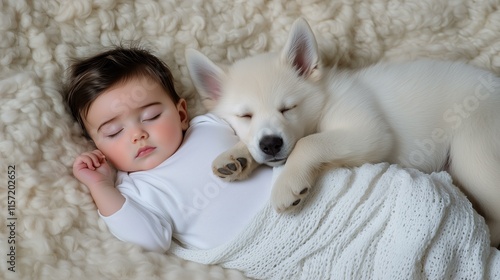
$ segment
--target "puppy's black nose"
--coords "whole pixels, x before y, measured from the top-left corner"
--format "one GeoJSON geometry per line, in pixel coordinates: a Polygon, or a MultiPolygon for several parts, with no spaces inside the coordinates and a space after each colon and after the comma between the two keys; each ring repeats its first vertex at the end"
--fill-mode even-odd
{"type": "Polygon", "coordinates": [[[266,154],[273,156],[275,156],[281,149],[283,145],[283,141],[281,137],[273,136],[265,136],[260,140],[259,145],[260,149],[266,154]]]}

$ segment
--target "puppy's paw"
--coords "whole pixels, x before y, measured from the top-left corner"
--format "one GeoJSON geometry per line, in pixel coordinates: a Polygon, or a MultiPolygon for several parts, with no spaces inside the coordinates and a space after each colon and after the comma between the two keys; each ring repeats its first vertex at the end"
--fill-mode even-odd
{"type": "Polygon", "coordinates": [[[308,179],[303,179],[306,178],[297,174],[292,174],[288,172],[283,171],[283,173],[279,175],[273,187],[271,197],[271,203],[274,208],[278,212],[284,212],[288,210],[291,210],[302,203],[309,193],[310,189],[312,186],[312,180],[308,179]]]}
{"type": "Polygon", "coordinates": [[[229,154],[223,153],[215,159],[212,165],[212,169],[214,174],[226,181],[231,181],[246,179],[251,171],[248,167],[250,161],[247,157],[241,156],[234,156],[229,154]]]}

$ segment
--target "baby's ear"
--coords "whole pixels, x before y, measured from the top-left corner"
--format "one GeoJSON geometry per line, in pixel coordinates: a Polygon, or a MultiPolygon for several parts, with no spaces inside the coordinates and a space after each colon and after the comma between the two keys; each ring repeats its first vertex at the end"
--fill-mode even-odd
{"type": "Polygon", "coordinates": [[[199,52],[193,49],[188,49],[186,52],[186,62],[192,81],[202,100],[203,105],[209,110],[216,105],[222,93],[222,86],[226,76],[225,72],[208,58],[199,52]]]}
{"type": "Polygon", "coordinates": [[[179,115],[179,117],[181,122],[181,126],[183,131],[187,130],[189,126],[189,117],[187,109],[187,103],[185,99],[182,98],[178,101],[177,108],[179,115]]]}

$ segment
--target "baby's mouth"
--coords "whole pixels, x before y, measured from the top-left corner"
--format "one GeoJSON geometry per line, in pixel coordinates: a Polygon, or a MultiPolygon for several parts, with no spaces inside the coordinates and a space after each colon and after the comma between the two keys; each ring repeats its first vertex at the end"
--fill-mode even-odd
{"type": "Polygon", "coordinates": [[[144,157],[148,155],[153,152],[156,148],[154,147],[146,146],[141,148],[140,148],[137,153],[136,158],[144,157]]]}

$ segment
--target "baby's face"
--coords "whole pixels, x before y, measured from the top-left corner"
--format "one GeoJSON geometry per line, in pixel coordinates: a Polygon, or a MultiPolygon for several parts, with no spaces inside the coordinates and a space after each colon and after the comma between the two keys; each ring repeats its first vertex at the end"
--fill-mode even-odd
{"type": "Polygon", "coordinates": [[[183,99],[176,105],[159,84],[149,79],[138,77],[118,84],[109,89],[98,97],[91,105],[87,115],[84,119],[86,128],[96,146],[118,170],[129,172],[148,170],[157,166],[176,152],[183,139],[183,131],[188,128],[188,118],[185,101],[183,99]]]}

